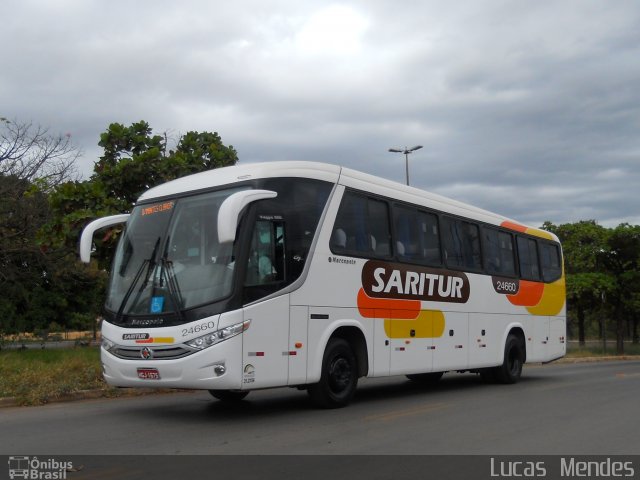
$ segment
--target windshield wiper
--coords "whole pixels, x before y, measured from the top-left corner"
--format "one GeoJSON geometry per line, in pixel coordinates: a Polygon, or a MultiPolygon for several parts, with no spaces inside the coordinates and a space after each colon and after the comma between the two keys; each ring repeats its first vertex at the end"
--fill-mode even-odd
{"type": "Polygon", "coordinates": [[[160,260],[162,268],[160,279],[161,282],[164,273],[166,280],[168,293],[176,312],[182,323],[186,322],[182,311],[184,303],[184,299],[182,295],[176,278],[174,266],[172,261],[168,259],[168,249],[170,242],[170,236],[168,236],[166,242],[163,254],[160,260]]]}
{"type": "Polygon", "coordinates": [[[134,301],[134,305],[137,303],[143,290],[144,290],[147,284],[151,273],[154,269],[156,264],[155,258],[160,241],[160,237],[158,237],[150,257],[147,259],[143,260],[124,296],[115,318],[116,322],[120,322],[122,318],[125,307],[139,280],[146,265],[148,265],[148,267],[145,279],[140,288],[134,301]]]}
{"type": "Polygon", "coordinates": [[[184,323],[185,319],[182,311],[184,302],[175,274],[175,270],[173,266],[173,262],[162,256],[161,261],[162,269],[166,279],[167,290],[172,303],[181,321],[184,323]]]}

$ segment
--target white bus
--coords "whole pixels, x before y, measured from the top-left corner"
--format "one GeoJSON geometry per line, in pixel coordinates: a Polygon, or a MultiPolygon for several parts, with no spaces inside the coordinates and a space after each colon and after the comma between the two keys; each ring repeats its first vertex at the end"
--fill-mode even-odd
{"type": "Polygon", "coordinates": [[[548,362],[565,355],[565,286],[561,247],[554,234],[522,225],[493,213],[436,195],[339,166],[306,162],[274,162],[228,167],[191,175],[153,188],[141,195],[131,213],[95,220],[82,231],[80,259],[88,263],[95,230],[126,221],[113,261],[102,329],[101,361],[106,382],[119,387],[168,387],[209,390],[218,400],[235,401],[244,398],[250,390],[284,386],[305,388],[317,406],[342,407],[352,399],[359,378],[404,375],[415,381],[434,382],[446,371],[472,371],[497,382],[514,383],[520,378],[523,362],[548,362]]]}

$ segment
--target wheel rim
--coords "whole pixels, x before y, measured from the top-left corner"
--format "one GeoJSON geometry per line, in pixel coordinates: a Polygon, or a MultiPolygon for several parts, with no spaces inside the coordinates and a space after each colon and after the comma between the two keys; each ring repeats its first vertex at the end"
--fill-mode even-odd
{"type": "Polygon", "coordinates": [[[337,357],[332,362],[329,371],[329,386],[332,392],[337,393],[341,393],[348,389],[351,382],[352,370],[349,361],[343,357],[337,357]]]}
{"type": "Polygon", "coordinates": [[[508,365],[511,376],[518,376],[521,366],[520,356],[517,348],[512,348],[509,352],[508,361],[508,365]]]}

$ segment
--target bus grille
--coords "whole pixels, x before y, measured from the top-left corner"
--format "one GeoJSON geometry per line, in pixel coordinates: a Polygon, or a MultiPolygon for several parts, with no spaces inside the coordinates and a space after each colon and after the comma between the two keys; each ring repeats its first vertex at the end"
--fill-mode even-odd
{"type": "MultiPolygon", "coordinates": [[[[150,360],[165,360],[176,359],[184,357],[195,352],[183,346],[171,346],[169,347],[147,347],[151,353],[151,357],[147,358],[150,360]]],[[[136,347],[118,346],[110,352],[119,358],[131,360],[140,360],[145,358],[141,353],[144,347],[136,347]]]]}

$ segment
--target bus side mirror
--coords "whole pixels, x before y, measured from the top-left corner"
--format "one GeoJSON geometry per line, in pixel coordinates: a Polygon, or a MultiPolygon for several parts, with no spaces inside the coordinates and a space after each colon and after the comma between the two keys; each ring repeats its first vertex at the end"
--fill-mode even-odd
{"type": "Polygon", "coordinates": [[[277,192],[266,190],[242,190],[231,195],[223,201],[219,209],[217,225],[218,231],[218,240],[221,244],[233,242],[235,239],[239,215],[246,206],[253,202],[264,199],[273,198],[277,196],[277,192]]]}
{"type": "Polygon", "coordinates": [[[91,251],[93,235],[97,230],[113,225],[126,222],[130,214],[121,214],[110,216],[97,219],[89,223],[83,230],[81,235],[79,251],[80,259],[83,263],[89,263],[91,251]]]}

